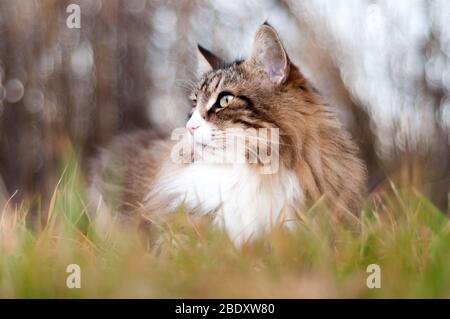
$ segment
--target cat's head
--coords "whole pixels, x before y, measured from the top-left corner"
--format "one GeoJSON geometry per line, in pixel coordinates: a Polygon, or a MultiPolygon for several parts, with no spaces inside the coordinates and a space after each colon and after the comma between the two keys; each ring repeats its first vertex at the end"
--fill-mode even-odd
{"type": "Polygon", "coordinates": [[[274,97],[286,83],[290,70],[290,64],[289,59],[276,32],[271,26],[264,24],[258,30],[255,36],[251,54],[246,60],[228,64],[212,53],[200,47],[198,51],[198,72],[201,76],[200,80],[190,96],[192,103],[192,114],[189,119],[186,126],[193,136],[206,144],[214,142],[215,132],[231,128],[266,128],[279,127],[277,122],[271,115],[271,103],[274,97]]]}

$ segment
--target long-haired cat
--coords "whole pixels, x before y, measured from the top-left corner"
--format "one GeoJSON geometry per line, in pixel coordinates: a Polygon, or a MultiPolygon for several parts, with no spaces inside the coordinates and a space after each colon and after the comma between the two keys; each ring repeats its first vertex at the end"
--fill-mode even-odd
{"type": "Polygon", "coordinates": [[[191,95],[192,114],[178,140],[159,140],[150,132],[142,132],[120,137],[104,152],[94,166],[90,194],[95,207],[108,204],[126,215],[144,214],[152,217],[164,215],[182,207],[187,213],[211,216],[213,223],[224,228],[232,240],[238,244],[267,232],[273,225],[295,219],[296,213],[323,196],[331,207],[330,213],[343,210],[355,211],[365,188],[366,169],[357,155],[358,150],[329,107],[323,103],[296,66],[291,63],[276,32],[271,26],[264,24],[257,31],[250,56],[245,60],[228,64],[199,46],[198,61],[201,77],[191,95]],[[238,145],[243,151],[242,161],[223,161],[224,150],[237,138],[232,150],[238,145]]]}

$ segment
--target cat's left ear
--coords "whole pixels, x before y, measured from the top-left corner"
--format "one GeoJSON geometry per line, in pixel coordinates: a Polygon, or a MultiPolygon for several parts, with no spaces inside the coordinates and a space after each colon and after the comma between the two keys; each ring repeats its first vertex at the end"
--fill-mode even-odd
{"type": "Polygon", "coordinates": [[[204,48],[199,45],[198,44],[197,51],[197,76],[199,77],[203,75],[203,74],[213,70],[218,69],[224,65],[224,61],[220,58],[204,48]]]}
{"type": "Polygon", "coordinates": [[[254,66],[260,68],[265,72],[272,83],[276,85],[282,84],[287,79],[289,72],[289,60],[284,48],[274,28],[266,23],[260,26],[255,36],[251,55],[249,59],[254,66]]]}

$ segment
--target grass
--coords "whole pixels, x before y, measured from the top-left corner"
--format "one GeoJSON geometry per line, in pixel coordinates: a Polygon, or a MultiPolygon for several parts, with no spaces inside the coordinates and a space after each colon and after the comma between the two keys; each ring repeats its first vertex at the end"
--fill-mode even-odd
{"type": "Polygon", "coordinates": [[[345,223],[330,220],[325,210],[313,209],[304,214],[297,230],[289,233],[276,228],[266,240],[253,243],[237,250],[223,233],[206,225],[195,223],[182,213],[174,214],[160,235],[158,249],[148,250],[135,233],[112,223],[100,231],[93,228],[85,216],[85,197],[83,180],[74,162],[66,169],[51,201],[44,228],[31,230],[27,225],[27,203],[15,208],[10,202],[4,206],[0,221],[0,298],[99,298],[134,297],[138,298],[173,297],[222,297],[301,298],[320,297],[369,298],[450,297],[450,225],[448,219],[425,198],[412,189],[398,189],[392,184],[363,210],[360,219],[345,223]],[[66,266],[77,263],[81,268],[81,289],[68,289],[66,285],[66,266]],[[381,268],[381,289],[370,289],[366,287],[367,265],[377,263],[381,268]]]}

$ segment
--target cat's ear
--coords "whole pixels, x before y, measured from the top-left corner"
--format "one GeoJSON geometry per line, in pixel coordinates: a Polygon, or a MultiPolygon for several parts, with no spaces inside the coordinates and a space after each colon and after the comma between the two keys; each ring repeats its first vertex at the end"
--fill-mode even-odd
{"type": "Polygon", "coordinates": [[[284,48],[274,28],[266,23],[260,26],[255,36],[251,55],[249,59],[254,66],[260,68],[265,72],[272,83],[278,85],[282,83],[287,79],[289,72],[289,60],[284,48]]]}
{"type": "Polygon", "coordinates": [[[217,69],[223,66],[224,64],[223,60],[218,57],[209,51],[199,45],[197,47],[197,76],[200,76],[207,72],[217,69]]]}

